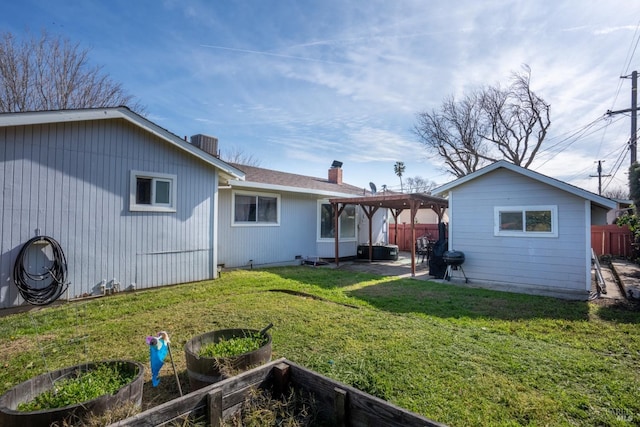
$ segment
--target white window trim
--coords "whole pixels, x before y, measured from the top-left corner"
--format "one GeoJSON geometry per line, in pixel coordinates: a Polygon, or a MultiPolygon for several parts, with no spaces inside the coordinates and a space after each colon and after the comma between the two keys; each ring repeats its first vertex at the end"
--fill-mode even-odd
{"type": "MultiPolygon", "coordinates": [[[[319,200],[317,204],[317,242],[335,242],[335,237],[325,238],[321,237],[321,225],[322,205],[326,204],[330,204],[327,198],[326,200],[319,200]]],[[[352,242],[357,241],[358,231],[358,208],[359,207],[355,206],[356,211],[354,229],[354,237],[339,237],[339,242],[352,242]]],[[[338,230],[338,235],[340,235],[340,230],[338,230]]],[[[339,227],[341,227],[340,222],[339,220],[339,227]]],[[[332,218],[332,222],[333,220],[336,218],[332,218]]]]}
{"type": "Polygon", "coordinates": [[[558,211],[556,205],[537,205],[521,206],[498,206],[494,207],[494,236],[523,237],[529,238],[532,237],[551,238],[558,237],[558,211]],[[520,231],[508,230],[500,230],[500,212],[504,212],[506,211],[510,212],[519,211],[551,211],[551,231],[549,232],[520,231]]]}
{"type": "Polygon", "coordinates": [[[235,190],[232,191],[231,216],[231,227],[271,227],[280,226],[281,216],[281,195],[277,193],[258,192],[235,190]],[[243,222],[235,222],[235,205],[236,207],[235,199],[236,195],[253,196],[275,197],[277,199],[277,203],[276,216],[277,214],[276,222],[272,223],[266,222],[249,222],[251,221],[243,222]]]}
{"type": "MultiPolygon", "coordinates": [[[[133,212],[177,212],[177,175],[143,171],[131,170],[130,177],[130,191],[129,210],[133,212]],[[168,205],[162,204],[153,204],[153,195],[152,198],[152,204],[136,204],[137,178],[148,178],[154,180],[170,181],[170,202],[168,205]]],[[[152,184],[152,189],[155,188],[152,184]]]]}

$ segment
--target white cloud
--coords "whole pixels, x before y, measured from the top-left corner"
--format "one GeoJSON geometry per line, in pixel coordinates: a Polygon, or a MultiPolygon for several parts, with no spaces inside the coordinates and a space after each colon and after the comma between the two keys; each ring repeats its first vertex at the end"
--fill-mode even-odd
{"type": "MultiPolygon", "coordinates": [[[[219,136],[221,144],[239,145],[262,156],[263,165],[286,170],[305,164],[316,164],[324,175],[325,163],[336,156],[346,161],[356,181],[369,182],[374,168],[379,179],[389,183],[395,180],[390,162],[403,159],[413,170],[429,177],[440,173],[410,132],[417,112],[438,107],[447,95],[461,96],[479,85],[508,84],[509,74],[527,63],[532,69],[532,88],[551,104],[552,124],[547,142],[557,144],[568,132],[588,125],[609,110],[629,108],[630,82],[618,77],[639,67],[638,59],[631,56],[640,8],[640,3],[616,0],[606,2],[562,1],[444,1],[328,0],[324,2],[218,2],[165,0],[156,6],[115,0],[108,8],[92,1],[73,8],[62,2],[43,3],[28,0],[10,5],[0,24],[15,31],[21,25],[49,25],[51,21],[63,22],[70,37],[92,48],[92,59],[145,103],[152,119],[176,134],[206,133],[219,136]]],[[[629,130],[628,118],[621,117],[596,133],[586,133],[544,165],[544,173],[565,177],[578,176],[606,154],[607,164],[613,164],[629,130]]]]}

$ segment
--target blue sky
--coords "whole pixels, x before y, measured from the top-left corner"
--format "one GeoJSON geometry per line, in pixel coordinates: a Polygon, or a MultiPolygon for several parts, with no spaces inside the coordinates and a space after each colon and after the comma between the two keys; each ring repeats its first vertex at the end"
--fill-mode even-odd
{"type": "Polygon", "coordinates": [[[617,0],[463,1],[437,0],[358,1],[340,0],[220,0],[216,1],[104,0],[25,0],[2,3],[0,29],[21,35],[28,31],[36,35],[43,29],[68,38],[90,50],[90,59],[146,106],[149,119],[179,136],[202,133],[218,137],[221,151],[239,149],[258,158],[262,167],[324,178],[333,160],[343,161],[345,182],[368,188],[368,182],[400,188],[392,167],[397,160],[406,162],[405,177],[419,176],[443,184],[453,179],[417,140],[412,131],[418,112],[438,108],[446,96],[459,96],[482,85],[508,84],[510,74],[528,63],[532,73],[531,87],[551,105],[552,124],[544,147],[532,169],[592,191],[597,191],[596,160],[604,160],[604,173],[615,175],[605,181],[607,188],[626,187],[629,156],[625,148],[630,132],[630,116],[620,114],[605,121],[605,111],[630,108],[631,80],[619,78],[640,68],[640,54],[635,53],[640,19],[640,2],[617,0]]]}

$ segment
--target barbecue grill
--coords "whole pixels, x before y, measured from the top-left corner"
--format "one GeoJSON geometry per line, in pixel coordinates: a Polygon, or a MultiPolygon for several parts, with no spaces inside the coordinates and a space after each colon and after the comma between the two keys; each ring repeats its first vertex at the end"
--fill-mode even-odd
{"type": "Polygon", "coordinates": [[[462,266],[465,260],[465,256],[463,252],[459,251],[452,250],[450,251],[445,251],[442,256],[443,261],[447,266],[446,272],[444,278],[449,281],[451,280],[451,275],[453,270],[460,270],[465,278],[465,283],[468,283],[468,279],[465,274],[462,266]]]}

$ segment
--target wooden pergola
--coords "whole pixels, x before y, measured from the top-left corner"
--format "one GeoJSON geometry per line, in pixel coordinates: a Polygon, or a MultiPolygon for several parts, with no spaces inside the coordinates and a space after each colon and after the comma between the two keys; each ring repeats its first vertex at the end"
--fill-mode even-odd
{"type": "MultiPolygon", "coordinates": [[[[409,209],[411,213],[411,231],[412,241],[416,242],[415,228],[414,219],[419,209],[431,209],[437,214],[439,223],[442,222],[443,215],[448,206],[448,200],[446,199],[421,193],[404,194],[390,193],[363,197],[345,198],[333,198],[328,201],[332,204],[334,214],[335,230],[338,230],[339,222],[339,217],[346,205],[360,205],[364,211],[368,219],[369,243],[369,261],[372,262],[372,219],[374,214],[381,208],[385,208],[390,210],[394,218],[396,237],[397,231],[398,217],[402,211],[409,209]]],[[[336,265],[339,265],[339,233],[335,232],[335,259],[336,265]]],[[[415,244],[411,244],[411,274],[415,277],[415,244]]]]}

